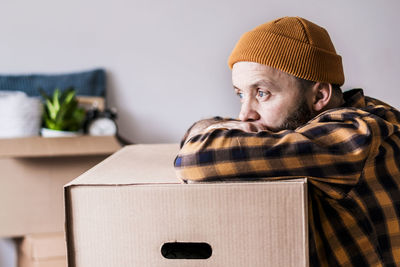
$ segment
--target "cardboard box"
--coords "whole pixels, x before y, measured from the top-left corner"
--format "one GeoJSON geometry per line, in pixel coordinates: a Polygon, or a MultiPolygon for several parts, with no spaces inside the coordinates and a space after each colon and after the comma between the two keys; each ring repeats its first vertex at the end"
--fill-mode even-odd
{"type": "Polygon", "coordinates": [[[1,172],[0,187],[0,237],[16,237],[34,233],[60,232],[64,230],[64,216],[63,185],[92,167],[120,148],[119,144],[115,137],[103,137],[84,136],[80,137],[54,138],[37,137],[12,139],[0,139],[0,168],[1,172]]]}
{"type": "Polygon", "coordinates": [[[79,106],[83,107],[86,110],[94,109],[96,108],[101,111],[104,111],[105,109],[105,99],[104,97],[86,96],[77,96],[77,99],[79,106]]]}
{"type": "Polygon", "coordinates": [[[58,233],[38,234],[33,234],[25,236],[22,241],[19,245],[18,254],[18,267],[67,267],[66,254],[66,247],[65,236],[63,232],[58,233]]]}
{"type": "Polygon", "coordinates": [[[65,186],[66,218],[68,261],[69,267],[96,266],[135,266],[142,267],[185,266],[189,267],[200,266],[260,267],[271,266],[308,266],[308,239],[306,179],[270,182],[245,182],[181,184],[176,178],[173,161],[178,149],[178,145],[135,145],[126,147],[65,186]]]}

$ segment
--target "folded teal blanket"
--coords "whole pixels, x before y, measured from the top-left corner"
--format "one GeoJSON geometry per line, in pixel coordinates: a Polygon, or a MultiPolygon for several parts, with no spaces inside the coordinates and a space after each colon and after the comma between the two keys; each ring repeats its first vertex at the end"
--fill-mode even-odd
{"type": "Polygon", "coordinates": [[[0,75],[0,90],[13,91],[23,91],[29,96],[40,96],[39,87],[49,94],[52,94],[55,88],[58,88],[62,90],[72,86],[76,89],[77,95],[98,96],[105,96],[106,77],[104,69],[95,69],[93,70],[74,73],[49,75],[41,74],[19,75],[0,75]]]}

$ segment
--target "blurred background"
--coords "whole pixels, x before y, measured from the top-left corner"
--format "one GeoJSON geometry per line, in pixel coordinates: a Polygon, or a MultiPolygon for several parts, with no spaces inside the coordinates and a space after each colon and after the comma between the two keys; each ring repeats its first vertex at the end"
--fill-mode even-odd
{"type": "MultiPolygon", "coordinates": [[[[51,74],[73,73],[101,68],[106,70],[106,105],[117,109],[119,135],[133,143],[166,143],[179,142],[186,129],[195,121],[212,116],[237,117],[240,106],[232,88],[230,71],[227,65],[228,56],[242,34],[261,24],[283,16],[301,16],[327,29],[338,53],[342,56],[346,80],[343,89],[362,87],[367,95],[375,97],[400,109],[400,92],[398,79],[400,68],[400,32],[397,27],[400,2],[396,0],[352,0],[323,1],[319,0],[205,0],[201,1],[181,0],[115,0],[111,1],[91,0],[80,1],[76,0],[0,0],[0,75],[51,74]]],[[[16,266],[17,253],[12,239],[0,239],[0,267],[16,266]]],[[[16,194],[4,187],[1,197],[8,199],[20,198],[16,194]]],[[[62,207],[61,186],[57,185],[59,192],[57,202],[62,207]]],[[[10,215],[2,211],[0,222],[10,215]]],[[[4,200],[7,207],[13,207],[13,203],[4,200]]],[[[9,177],[3,175],[3,180],[7,185],[9,177]]],[[[49,170],[51,179],[55,171],[49,170]]],[[[63,234],[58,240],[63,244],[63,234]]],[[[70,175],[69,180],[78,175],[70,175]]],[[[19,194],[25,194],[21,188],[19,194]]]]}
{"type": "Polygon", "coordinates": [[[101,67],[107,71],[107,105],[118,109],[118,124],[120,135],[136,143],[157,143],[178,142],[185,131],[194,121],[214,115],[235,117],[239,110],[239,102],[233,92],[227,59],[235,44],[242,34],[260,24],[282,16],[301,16],[326,28],[330,34],[337,51],[343,58],[346,81],[342,89],[363,87],[367,95],[379,98],[400,109],[400,94],[398,83],[400,64],[400,32],[397,28],[400,2],[395,0],[375,1],[357,1],[283,0],[276,1],[254,0],[207,0],[199,1],[177,0],[164,1],[158,0],[116,0],[112,1],[42,0],[1,0],[0,5],[0,74],[60,73],[81,71],[101,67]]]}

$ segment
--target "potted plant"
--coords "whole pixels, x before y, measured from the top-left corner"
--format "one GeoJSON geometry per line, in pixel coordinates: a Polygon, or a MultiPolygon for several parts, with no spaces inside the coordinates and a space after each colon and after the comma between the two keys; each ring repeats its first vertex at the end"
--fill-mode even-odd
{"type": "Polygon", "coordinates": [[[82,134],[82,127],[85,117],[85,110],[78,106],[78,102],[76,98],[76,90],[71,86],[62,92],[57,87],[54,91],[52,96],[50,96],[40,88],[40,92],[44,100],[43,123],[43,127],[41,131],[42,136],[46,137],[67,136],[74,136],[82,134]]]}

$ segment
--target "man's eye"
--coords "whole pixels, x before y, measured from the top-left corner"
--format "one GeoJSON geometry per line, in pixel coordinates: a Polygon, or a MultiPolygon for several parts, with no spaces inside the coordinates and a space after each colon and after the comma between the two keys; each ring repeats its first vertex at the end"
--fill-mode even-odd
{"type": "Polygon", "coordinates": [[[242,94],[244,93],[238,92],[236,93],[239,98],[242,99],[243,99],[244,95],[242,94]]]}
{"type": "Polygon", "coordinates": [[[268,96],[269,94],[270,93],[259,90],[257,93],[258,97],[262,97],[260,98],[268,96]]]}

